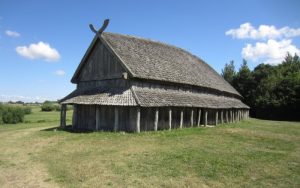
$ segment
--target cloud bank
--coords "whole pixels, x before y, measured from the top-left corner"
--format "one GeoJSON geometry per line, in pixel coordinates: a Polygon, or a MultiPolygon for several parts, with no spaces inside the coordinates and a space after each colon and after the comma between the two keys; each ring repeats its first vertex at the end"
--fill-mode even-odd
{"type": "Polygon", "coordinates": [[[60,59],[60,55],[58,51],[54,48],[53,48],[47,43],[41,41],[35,44],[34,43],[29,45],[30,46],[19,46],[16,48],[16,52],[20,55],[26,58],[31,59],[41,59],[47,61],[56,61],[60,59]]]}
{"type": "Polygon", "coordinates": [[[5,34],[10,37],[16,38],[21,36],[18,32],[9,30],[7,30],[6,29],[5,34]]]}
{"type": "Polygon", "coordinates": [[[257,28],[248,23],[241,24],[239,28],[229,30],[225,32],[225,35],[231,36],[236,39],[249,39],[258,41],[255,44],[247,43],[245,47],[243,48],[241,53],[243,58],[256,62],[261,61],[265,63],[272,64],[277,64],[281,63],[284,59],[288,52],[293,55],[294,54],[300,54],[300,49],[295,46],[292,42],[291,38],[300,36],[300,28],[291,28],[286,26],[279,29],[272,25],[261,25],[257,28]]]}
{"type": "Polygon", "coordinates": [[[271,39],[290,38],[300,36],[300,28],[296,28],[296,29],[288,27],[284,27],[279,29],[272,25],[260,25],[257,29],[247,22],[248,23],[241,24],[239,28],[235,29],[231,29],[225,32],[226,35],[230,35],[234,38],[241,39],[271,39]]]}
{"type": "Polygon", "coordinates": [[[15,95],[11,95],[1,94],[0,97],[0,101],[3,102],[7,102],[11,101],[16,102],[16,101],[31,102],[44,102],[46,100],[55,100],[57,99],[47,97],[37,96],[29,96],[15,95]]]}

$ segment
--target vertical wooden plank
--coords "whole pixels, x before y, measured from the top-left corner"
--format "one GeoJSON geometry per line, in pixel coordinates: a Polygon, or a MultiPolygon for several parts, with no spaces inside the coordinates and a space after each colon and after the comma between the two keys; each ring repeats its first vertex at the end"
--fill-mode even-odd
{"type": "Polygon", "coordinates": [[[193,127],[194,121],[193,123],[194,117],[193,118],[194,115],[194,111],[195,110],[191,109],[191,113],[190,122],[191,127],[193,127]]]}
{"type": "Polygon", "coordinates": [[[66,104],[62,104],[61,107],[61,125],[59,125],[63,128],[65,128],[66,124],[66,104]]]}
{"type": "Polygon", "coordinates": [[[72,129],[75,129],[76,128],[77,120],[77,106],[75,103],[73,106],[73,112],[72,125],[72,129]]]}
{"type": "Polygon", "coordinates": [[[218,125],[218,110],[216,110],[215,115],[215,125],[218,125]]]}
{"type": "Polygon", "coordinates": [[[225,112],[226,114],[226,123],[228,123],[228,110],[227,108],[225,112]]]}
{"type": "Polygon", "coordinates": [[[137,107],[136,112],[137,113],[136,120],[136,132],[139,133],[140,133],[140,107],[137,107]]]}
{"type": "Polygon", "coordinates": [[[221,120],[221,124],[225,123],[223,121],[223,110],[221,110],[220,115],[221,120]]]}
{"type": "Polygon", "coordinates": [[[204,111],[204,126],[207,126],[207,122],[208,112],[206,108],[204,111]]]}
{"type": "Polygon", "coordinates": [[[154,131],[157,131],[158,126],[159,112],[158,108],[155,109],[155,113],[154,126],[154,131]]]}
{"type": "Polygon", "coordinates": [[[169,130],[171,130],[172,126],[172,111],[170,107],[169,109],[169,130]]]}
{"type": "Polygon", "coordinates": [[[230,123],[232,123],[233,122],[232,117],[233,119],[232,108],[230,111],[230,123]]]}
{"type": "Polygon", "coordinates": [[[96,123],[95,130],[98,131],[100,127],[100,116],[101,118],[100,110],[100,106],[97,106],[96,104],[96,123]]]}
{"type": "Polygon", "coordinates": [[[114,106],[114,130],[115,132],[119,130],[119,113],[117,105],[115,108],[114,106]]]}
{"type": "Polygon", "coordinates": [[[183,110],[181,108],[180,115],[180,129],[184,128],[183,127],[183,110]]]}
{"type": "Polygon", "coordinates": [[[198,113],[197,126],[199,127],[200,126],[201,116],[201,108],[200,110],[199,108],[198,113]]]}

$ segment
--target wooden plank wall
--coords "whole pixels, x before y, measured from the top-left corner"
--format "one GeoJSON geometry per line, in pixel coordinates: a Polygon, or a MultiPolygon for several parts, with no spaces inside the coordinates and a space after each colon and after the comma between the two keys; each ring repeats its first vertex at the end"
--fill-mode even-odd
{"type": "Polygon", "coordinates": [[[91,105],[77,105],[77,120],[76,129],[85,130],[94,130],[95,128],[96,119],[95,112],[95,106],[91,105]]]}
{"type": "Polygon", "coordinates": [[[98,41],[91,53],[87,59],[84,66],[81,71],[79,78],[79,81],[83,81],[96,80],[106,79],[110,77],[115,77],[122,74],[125,71],[121,64],[109,51],[100,41],[98,41]]]}
{"type": "MultiPolygon", "coordinates": [[[[136,132],[137,107],[109,106],[82,105],[77,105],[77,117],[76,119],[77,123],[74,127],[75,129],[90,130],[96,130],[96,108],[98,108],[99,114],[98,121],[99,119],[98,130],[114,131],[115,120],[117,119],[118,128],[116,131],[136,132]],[[116,107],[118,112],[118,118],[115,119],[116,107]]],[[[186,108],[182,108],[174,107],[171,108],[172,114],[172,129],[176,129],[180,128],[180,115],[183,110],[183,127],[197,127],[198,111],[201,110],[201,118],[200,125],[204,125],[204,114],[206,110],[208,112],[207,125],[215,125],[216,121],[216,110],[212,109],[186,108]],[[193,111],[192,121],[191,119],[192,109],[193,111]],[[191,125],[191,120],[193,123],[191,125]]],[[[140,131],[154,131],[155,111],[157,108],[159,112],[158,123],[158,130],[165,130],[169,129],[169,107],[151,108],[140,107],[140,131]]],[[[218,123],[221,124],[221,114],[219,109],[218,112],[218,123]]],[[[223,123],[225,123],[225,110],[223,110],[223,123]]]]}

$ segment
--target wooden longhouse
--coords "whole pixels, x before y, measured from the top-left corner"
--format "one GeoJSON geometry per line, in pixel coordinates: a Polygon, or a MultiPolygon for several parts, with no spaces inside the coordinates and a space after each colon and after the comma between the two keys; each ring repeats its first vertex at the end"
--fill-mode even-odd
{"type": "Polygon", "coordinates": [[[74,105],[72,129],[138,132],[143,131],[152,131],[197,126],[236,122],[249,116],[249,107],[241,102],[242,97],[238,92],[204,61],[184,50],[164,43],[126,35],[103,32],[108,23],[108,19],[98,32],[90,24],[91,28],[96,34],[71,80],[72,83],[77,84],[77,89],[61,100],[62,107],[61,116],[61,127],[66,125],[66,105],[74,105]]]}

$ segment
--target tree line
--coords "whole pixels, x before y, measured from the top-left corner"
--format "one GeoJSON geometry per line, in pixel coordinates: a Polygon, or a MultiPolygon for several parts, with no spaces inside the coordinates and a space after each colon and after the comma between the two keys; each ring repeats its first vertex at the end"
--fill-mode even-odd
{"type": "Polygon", "coordinates": [[[294,56],[288,53],[282,63],[277,65],[260,64],[251,71],[248,66],[245,59],[237,72],[235,70],[234,60],[226,64],[221,74],[224,78],[227,81],[244,97],[242,101],[251,108],[250,115],[254,117],[266,119],[283,120],[300,120],[300,60],[298,55],[296,53],[294,56]]]}

